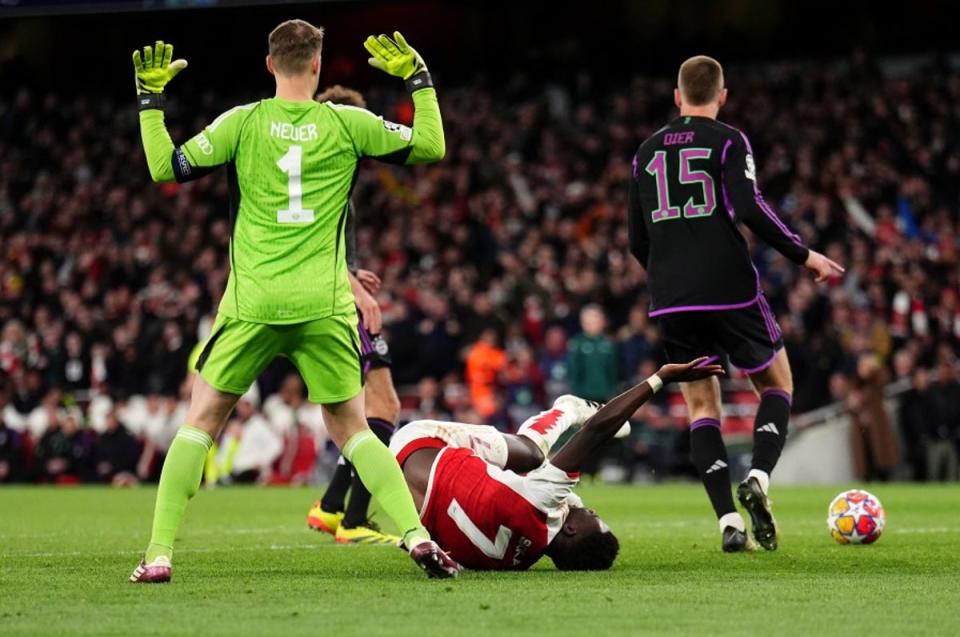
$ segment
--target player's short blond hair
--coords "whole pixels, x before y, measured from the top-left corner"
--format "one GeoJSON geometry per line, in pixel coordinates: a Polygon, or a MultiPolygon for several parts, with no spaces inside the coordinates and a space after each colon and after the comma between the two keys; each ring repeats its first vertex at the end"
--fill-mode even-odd
{"type": "Polygon", "coordinates": [[[698,55],[685,60],[680,67],[678,75],[678,86],[684,102],[692,106],[702,106],[714,101],[724,87],[724,76],[722,67],[718,61],[711,57],[703,55],[698,55]]]}
{"type": "Polygon", "coordinates": [[[307,70],[312,59],[321,51],[322,47],[324,32],[321,27],[317,27],[303,20],[294,19],[285,21],[276,27],[270,34],[268,38],[269,52],[275,71],[285,75],[295,75],[303,73],[307,70]]]}
{"type": "Polygon", "coordinates": [[[366,108],[366,103],[362,93],[338,84],[329,87],[316,95],[316,101],[321,102],[331,102],[335,104],[347,105],[362,108],[366,108]]]}

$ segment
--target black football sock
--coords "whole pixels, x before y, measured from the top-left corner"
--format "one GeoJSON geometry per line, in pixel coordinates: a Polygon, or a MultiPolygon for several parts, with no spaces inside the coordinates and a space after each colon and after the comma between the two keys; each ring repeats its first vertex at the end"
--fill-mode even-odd
{"type": "Polygon", "coordinates": [[[326,512],[331,513],[335,513],[344,511],[345,503],[347,492],[351,484],[353,469],[352,465],[341,456],[327,489],[321,500],[321,509],[326,512]]]}
{"type": "Polygon", "coordinates": [[[761,395],[761,400],[755,417],[753,441],[753,454],[751,468],[770,474],[776,465],[783,449],[787,436],[791,402],[791,395],[785,391],[777,389],[765,390],[761,395]]]}
{"type": "Polygon", "coordinates": [[[702,418],[691,423],[691,459],[700,476],[718,519],[727,514],[736,512],[731,487],[727,452],[720,431],[720,421],[712,418],[702,418]]]}
{"type": "Polygon", "coordinates": [[[385,445],[389,445],[390,440],[395,430],[394,424],[381,418],[369,417],[367,421],[370,428],[385,445]]]}
{"type": "MultiPolygon", "coordinates": [[[[363,484],[356,472],[353,472],[350,495],[342,525],[345,528],[353,528],[365,524],[368,518],[368,511],[371,494],[363,484]]],[[[385,420],[377,418],[367,418],[368,423],[371,429],[375,434],[385,445],[389,445],[389,441],[392,436],[394,429],[393,425],[385,420]]]]}
{"type": "Polygon", "coordinates": [[[363,525],[367,520],[368,507],[371,497],[370,493],[363,484],[355,471],[352,477],[350,495],[345,514],[341,526],[348,529],[363,525]]]}

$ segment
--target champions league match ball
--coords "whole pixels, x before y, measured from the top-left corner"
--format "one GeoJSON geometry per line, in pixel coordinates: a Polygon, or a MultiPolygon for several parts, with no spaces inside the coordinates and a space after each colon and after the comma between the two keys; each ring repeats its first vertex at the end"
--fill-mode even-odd
{"type": "Polygon", "coordinates": [[[850,490],[837,495],[829,505],[827,523],[831,535],[840,544],[871,544],[879,538],[885,526],[886,516],[883,506],[875,496],[863,490],[850,490]]]}

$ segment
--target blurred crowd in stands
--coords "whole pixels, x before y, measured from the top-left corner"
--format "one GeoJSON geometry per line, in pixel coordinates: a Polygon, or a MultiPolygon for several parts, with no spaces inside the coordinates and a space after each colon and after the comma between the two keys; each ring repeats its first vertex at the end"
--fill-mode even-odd
{"type": "MultiPolygon", "coordinates": [[[[403,405],[402,421],[423,417],[485,422],[509,431],[563,392],[603,401],[656,369],[662,356],[656,322],[648,320],[644,271],[629,254],[624,214],[630,159],[639,143],[672,117],[672,79],[636,78],[611,90],[581,73],[565,85],[545,85],[521,74],[495,91],[439,83],[448,157],[438,165],[400,169],[365,161],[353,192],[359,218],[359,263],[383,277],[380,299],[403,405]]],[[[121,484],[155,478],[166,448],[185,415],[190,353],[207,336],[228,272],[227,187],[223,172],[186,185],[150,184],[132,104],[25,88],[0,94],[0,481],[110,481],[121,484]]],[[[960,208],[960,72],[935,63],[890,76],[870,60],[858,57],[831,65],[782,64],[728,70],[729,103],[720,116],[751,136],[765,197],[808,244],[846,265],[847,274],[822,286],[776,253],[750,239],[766,293],[782,327],[795,375],[794,411],[801,414],[838,401],[851,413],[860,475],[882,479],[899,472],[918,479],[956,477],[960,437],[958,212],[960,208]],[[893,379],[906,382],[897,431],[883,412],[883,388],[893,379]]],[[[207,475],[273,482],[306,482],[334,456],[316,409],[305,402],[303,388],[288,362],[276,361],[236,411],[207,475]]],[[[660,478],[687,470],[685,420],[668,393],[638,412],[631,442],[617,450],[629,478],[640,467],[660,478]]],[[[232,104],[223,95],[174,92],[166,115],[175,140],[182,141],[232,104]]],[[[409,123],[412,107],[399,94],[374,91],[366,96],[372,110],[409,123]]]]}

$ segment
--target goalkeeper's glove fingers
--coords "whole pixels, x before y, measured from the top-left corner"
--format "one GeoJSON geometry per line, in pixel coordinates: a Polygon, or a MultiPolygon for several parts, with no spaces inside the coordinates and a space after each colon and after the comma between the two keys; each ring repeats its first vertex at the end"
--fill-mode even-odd
{"type": "Polygon", "coordinates": [[[415,75],[421,72],[427,71],[427,67],[421,55],[407,43],[404,37],[399,31],[394,31],[394,41],[402,54],[412,55],[414,59],[415,67],[411,75],[415,75]]]}
{"type": "Polygon", "coordinates": [[[144,46],[142,57],[140,50],[135,50],[132,55],[135,72],[136,87],[138,95],[147,94],[160,94],[168,83],[189,64],[183,59],[172,61],[173,51],[173,46],[158,40],[152,47],[150,45],[144,46]]]}
{"type": "Polygon", "coordinates": [[[420,54],[408,44],[403,36],[395,30],[393,39],[385,35],[369,36],[364,43],[364,46],[371,56],[368,61],[371,66],[387,73],[405,80],[428,69],[420,54]]]}

